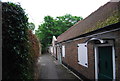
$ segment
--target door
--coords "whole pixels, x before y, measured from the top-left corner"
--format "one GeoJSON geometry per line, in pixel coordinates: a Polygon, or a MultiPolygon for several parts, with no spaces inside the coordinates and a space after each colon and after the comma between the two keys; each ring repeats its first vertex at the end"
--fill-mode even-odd
{"type": "Polygon", "coordinates": [[[113,65],[112,52],[112,46],[105,46],[103,47],[98,47],[98,79],[113,79],[113,65]]]}
{"type": "Polygon", "coordinates": [[[58,47],[58,53],[57,57],[58,55],[58,60],[61,65],[62,62],[61,57],[62,59],[61,54],[61,49],[62,48],[58,47]]]}
{"type": "Polygon", "coordinates": [[[58,57],[57,55],[58,55],[57,51],[57,47],[55,47],[56,49],[56,59],[57,61],[58,57]]]}

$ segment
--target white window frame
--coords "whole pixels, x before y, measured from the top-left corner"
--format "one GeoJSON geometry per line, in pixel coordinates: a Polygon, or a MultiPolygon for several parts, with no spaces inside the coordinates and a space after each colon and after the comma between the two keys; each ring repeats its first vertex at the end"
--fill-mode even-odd
{"type": "Polygon", "coordinates": [[[66,58],[65,57],[65,45],[62,45],[62,57],[66,58]]]}

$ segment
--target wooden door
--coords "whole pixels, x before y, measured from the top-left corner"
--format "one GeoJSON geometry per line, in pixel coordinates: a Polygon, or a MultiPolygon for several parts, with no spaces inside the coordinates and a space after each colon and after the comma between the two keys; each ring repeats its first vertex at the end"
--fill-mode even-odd
{"type": "Polygon", "coordinates": [[[113,65],[112,52],[112,46],[104,46],[102,47],[98,47],[98,79],[111,79],[112,81],[113,77],[113,65]]]}

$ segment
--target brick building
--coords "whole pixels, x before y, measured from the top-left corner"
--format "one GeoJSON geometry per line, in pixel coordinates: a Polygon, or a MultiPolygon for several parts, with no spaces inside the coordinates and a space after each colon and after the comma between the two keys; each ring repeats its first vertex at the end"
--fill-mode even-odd
{"type": "Polygon", "coordinates": [[[51,55],[52,53],[52,57],[53,55],[57,60],[56,56],[57,58],[57,52],[56,54],[57,49],[56,51],[56,45],[55,44],[57,41],[56,37],[54,35],[52,39],[52,44],[49,46],[48,51],[51,55]]]}
{"type": "Polygon", "coordinates": [[[92,79],[90,80],[99,79],[119,79],[120,77],[120,21],[119,23],[120,15],[120,2],[109,2],[102,6],[97,10],[89,15],[88,17],[81,21],[80,21],[76,24],[70,28],[62,34],[61,35],[57,37],[57,42],[55,46],[56,50],[56,58],[62,63],[66,66],[83,79],[92,79]]]}

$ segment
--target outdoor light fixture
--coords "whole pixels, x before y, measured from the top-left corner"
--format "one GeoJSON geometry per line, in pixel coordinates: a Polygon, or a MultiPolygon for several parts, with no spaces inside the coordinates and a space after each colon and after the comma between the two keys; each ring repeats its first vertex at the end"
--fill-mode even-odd
{"type": "Polygon", "coordinates": [[[93,38],[89,39],[86,43],[88,43],[90,41],[96,41],[97,40],[101,43],[105,43],[107,41],[97,38],[93,38]]]}

